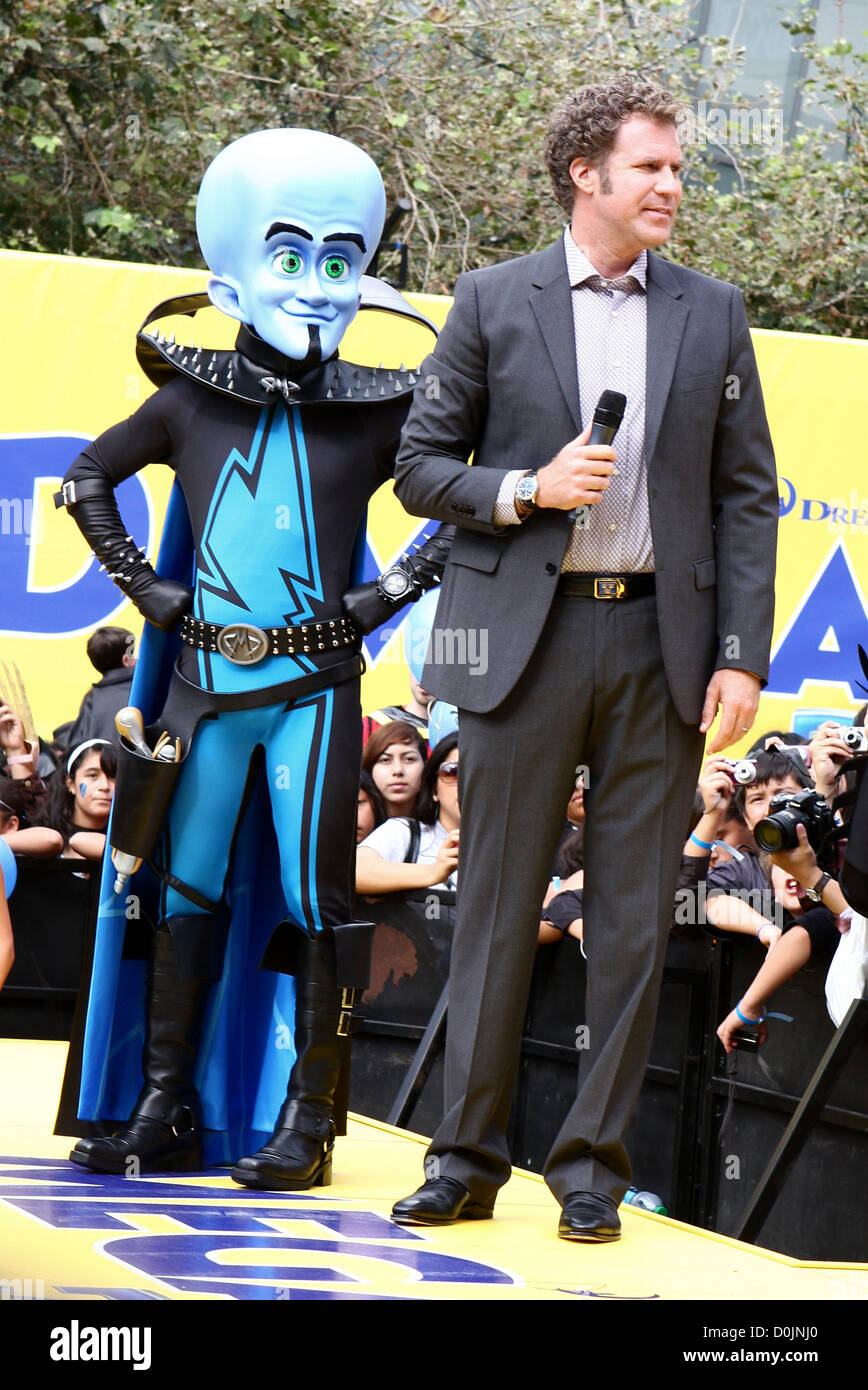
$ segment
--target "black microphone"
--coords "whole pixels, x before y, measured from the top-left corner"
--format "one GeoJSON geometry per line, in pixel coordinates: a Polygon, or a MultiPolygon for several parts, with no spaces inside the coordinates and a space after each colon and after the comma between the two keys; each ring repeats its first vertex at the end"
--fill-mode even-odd
{"type": "MultiPolygon", "coordinates": [[[[591,433],[586,443],[590,445],[610,445],[619,429],[626,407],[626,397],[624,393],[604,389],[599,399],[593,417],[591,433]]],[[[578,518],[581,507],[577,507],[570,514],[570,521],[575,522],[578,518]]]]}

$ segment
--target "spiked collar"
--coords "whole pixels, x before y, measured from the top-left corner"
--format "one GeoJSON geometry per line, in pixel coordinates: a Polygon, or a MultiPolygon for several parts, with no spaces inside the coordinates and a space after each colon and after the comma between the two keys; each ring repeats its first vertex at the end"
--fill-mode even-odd
{"type": "MultiPolygon", "coordinates": [[[[137,335],[136,352],[140,366],[154,385],[161,386],[179,373],[215,392],[259,406],[267,405],[282,397],[288,404],[335,403],[377,403],[412,393],[418,374],[402,365],[399,369],[373,368],[342,361],[336,356],[310,369],[284,356],[245,326],[240,327],[234,350],[216,350],[176,343],[173,334],[166,338],[154,324],[171,315],[192,315],[211,304],[205,292],[164,300],[148,315],[137,335]]],[[[434,324],[418,312],[393,288],[371,277],[362,277],[362,309],[377,309],[407,317],[428,327],[437,336],[434,324]]]]}

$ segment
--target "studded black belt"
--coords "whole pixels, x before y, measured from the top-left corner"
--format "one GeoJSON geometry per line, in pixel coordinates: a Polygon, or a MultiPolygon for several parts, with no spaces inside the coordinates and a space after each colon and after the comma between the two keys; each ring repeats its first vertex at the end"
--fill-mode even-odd
{"type": "Polygon", "coordinates": [[[291,627],[259,627],[249,623],[239,622],[226,625],[215,625],[188,615],[181,620],[180,636],[186,644],[198,650],[219,653],[235,664],[255,664],[267,656],[289,656],[320,653],[338,648],[356,646],[357,638],[352,621],[347,616],[291,627]]]}
{"type": "Polygon", "coordinates": [[[596,599],[613,600],[647,596],[655,593],[656,581],[654,573],[637,573],[618,576],[603,576],[571,572],[562,574],[557,586],[559,593],[574,596],[591,597],[596,599]]]}

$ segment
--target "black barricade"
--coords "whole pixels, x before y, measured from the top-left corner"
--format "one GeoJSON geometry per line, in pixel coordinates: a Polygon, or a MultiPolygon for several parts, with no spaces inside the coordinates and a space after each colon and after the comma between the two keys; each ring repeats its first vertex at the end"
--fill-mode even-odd
{"type": "MultiPolygon", "coordinates": [[[[769,1041],[757,1054],[741,1050],[728,1063],[715,1031],[763,962],[764,952],[751,938],[735,945],[702,938],[669,940],[651,1059],[627,1139],[636,1186],[660,1194],[671,1216],[732,1235],[771,1156],[835,1029],[825,1012],[824,983],[829,960],[813,962],[775,996],[771,1007],[794,1018],[792,1024],[771,1020],[769,1041]]],[[[448,935],[455,917],[451,894],[437,916],[436,894],[361,900],[357,907],[377,922],[371,990],[365,995],[353,1044],[351,1109],[386,1120],[447,977],[448,935]]],[[[862,1038],[757,1238],[758,1244],[804,1259],[861,1260],[868,1258],[868,1209],[863,1199],[868,1152],[868,1039],[862,1038]]],[[[513,1163],[538,1172],[576,1092],[578,1064],[583,1041],[586,965],[576,940],[540,947],[532,982],[509,1135],[513,1163]]],[[[415,1132],[430,1136],[442,1115],[442,1046],[405,1125],[415,1132]]]]}
{"type": "MultiPolygon", "coordinates": [[[[701,1177],[705,1200],[697,1220],[725,1234],[734,1234],[759,1180],[836,1030],[826,1010],[824,987],[830,959],[823,957],[813,960],[772,997],[768,1007],[776,1013],[791,1016],[792,1022],[769,1018],[769,1040],[756,1053],[739,1050],[728,1064],[720,1046],[712,1051],[706,1091],[707,1168],[701,1177]]],[[[801,1152],[756,1237],[756,1244],[804,1259],[865,1262],[868,1258],[868,1204],[865,1200],[865,1176],[868,1170],[868,1038],[864,1034],[847,1062],[801,1152]]],[[[742,995],[764,957],[751,946],[715,947],[720,1005],[715,1027],[742,995]]]]}
{"type": "MultiPolygon", "coordinates": [[[[739,1051],[727,1061],[714,1032],[759,968],[765,954],[751,938],[734,945],[702,937],[694,941],[670,939],[651,1058],[628,1139],[636,1186],[659,1193],[672,1216],[727,1234],[735,1233],[761,1176],[835,1030],[825,1010],[824,985],[828,959],[813,961],[774,996],[772,1008],[793,1021],[769,1020],[770,1039],[759,1052],[739,1051]]],[[[456,895],[429,890],[423,893],[356,900],[356,916],[376,922],[371,982],[358,1010],[353,1039],[350,1108],[360,1114],[387,1120],[446,983],[456,895]]],[[[864,1175],[868,1166],[868,1037],[860,1039],[756,1238],[763,1246],[806,1260],[868,1260],[868,1208],[864,1200],[864,1175]]],[[[18,859],[18,884],[10,902],[16,950],[15,964],[0,998],[0,1036],[67,1039],[84,953],[89,955],[98,890],[98,867],[79,861],[18,859]]],[[[576,1092],[578,1063],[583,1044],[585,965],[578,942],[571,937],[539,949],[531,988],[509,1138],[514,1163],[538,1171],[576,1092]]],[[[442,1045],[436,1042],[407,1103],[403,1124],[420,1134],[431,1135],[442,1116],[442,1045]]]]}
{"type": "Polygon", "coordinates": [[[17,856],[17,885],[8,903],[14,936],[15,962],[0,995],[0,1036],[11,1037],[68,1040],[80,981],[83,954],[98,900],[100,864],[78,859],[36,859],[17,856]]]}
{"type": "MultiPolygon", "coordinates": [[[[431,889],[419,894],[391,894],[378,899],[357,898],[355,912],[360,920],[375,920],[371,982],[358,1007],[353,1031],[350,1091],[350,1110],[385,1121],[447,978],[455,909],[455,893],[431,889]]],[[[431,1134],[442,1114],[442,1055],[440,1051],[406,1126],[421,1133],[431,1134]]]]}

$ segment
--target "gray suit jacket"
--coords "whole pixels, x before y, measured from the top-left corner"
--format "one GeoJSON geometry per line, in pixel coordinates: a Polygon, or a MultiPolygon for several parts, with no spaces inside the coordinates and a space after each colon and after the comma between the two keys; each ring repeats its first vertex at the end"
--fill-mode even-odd
{"type": "MultiPolygon", "coordinates": [[[[496,708],[511,690],[531,658],[554,596],[570,530],[568,513],[544,509],[519,526],[497,529],[491,519],[503,474],[512,469],[541,468],[583,429],[578,390],[570,289],[562,240],[547,250],[459,277],[452,308],[435,350],[425,361],[397,458],[395,491],[408,512],[460,525],[442,584],[433,641],[422,680],[427,690],[463,708],[482,713],[496,708]]],[[[737,288],[649,255],[647,294],[646,452],[650,517],[656,564],[659,623],[667,680],[681,719],[697,724],[708,680],[714,667],[736,667],[767,677],[773,613],[778,498],[774,459],[743,302],[737,288]]],[[[585,402],[586,417],[597,402],[585,402]]]]}

